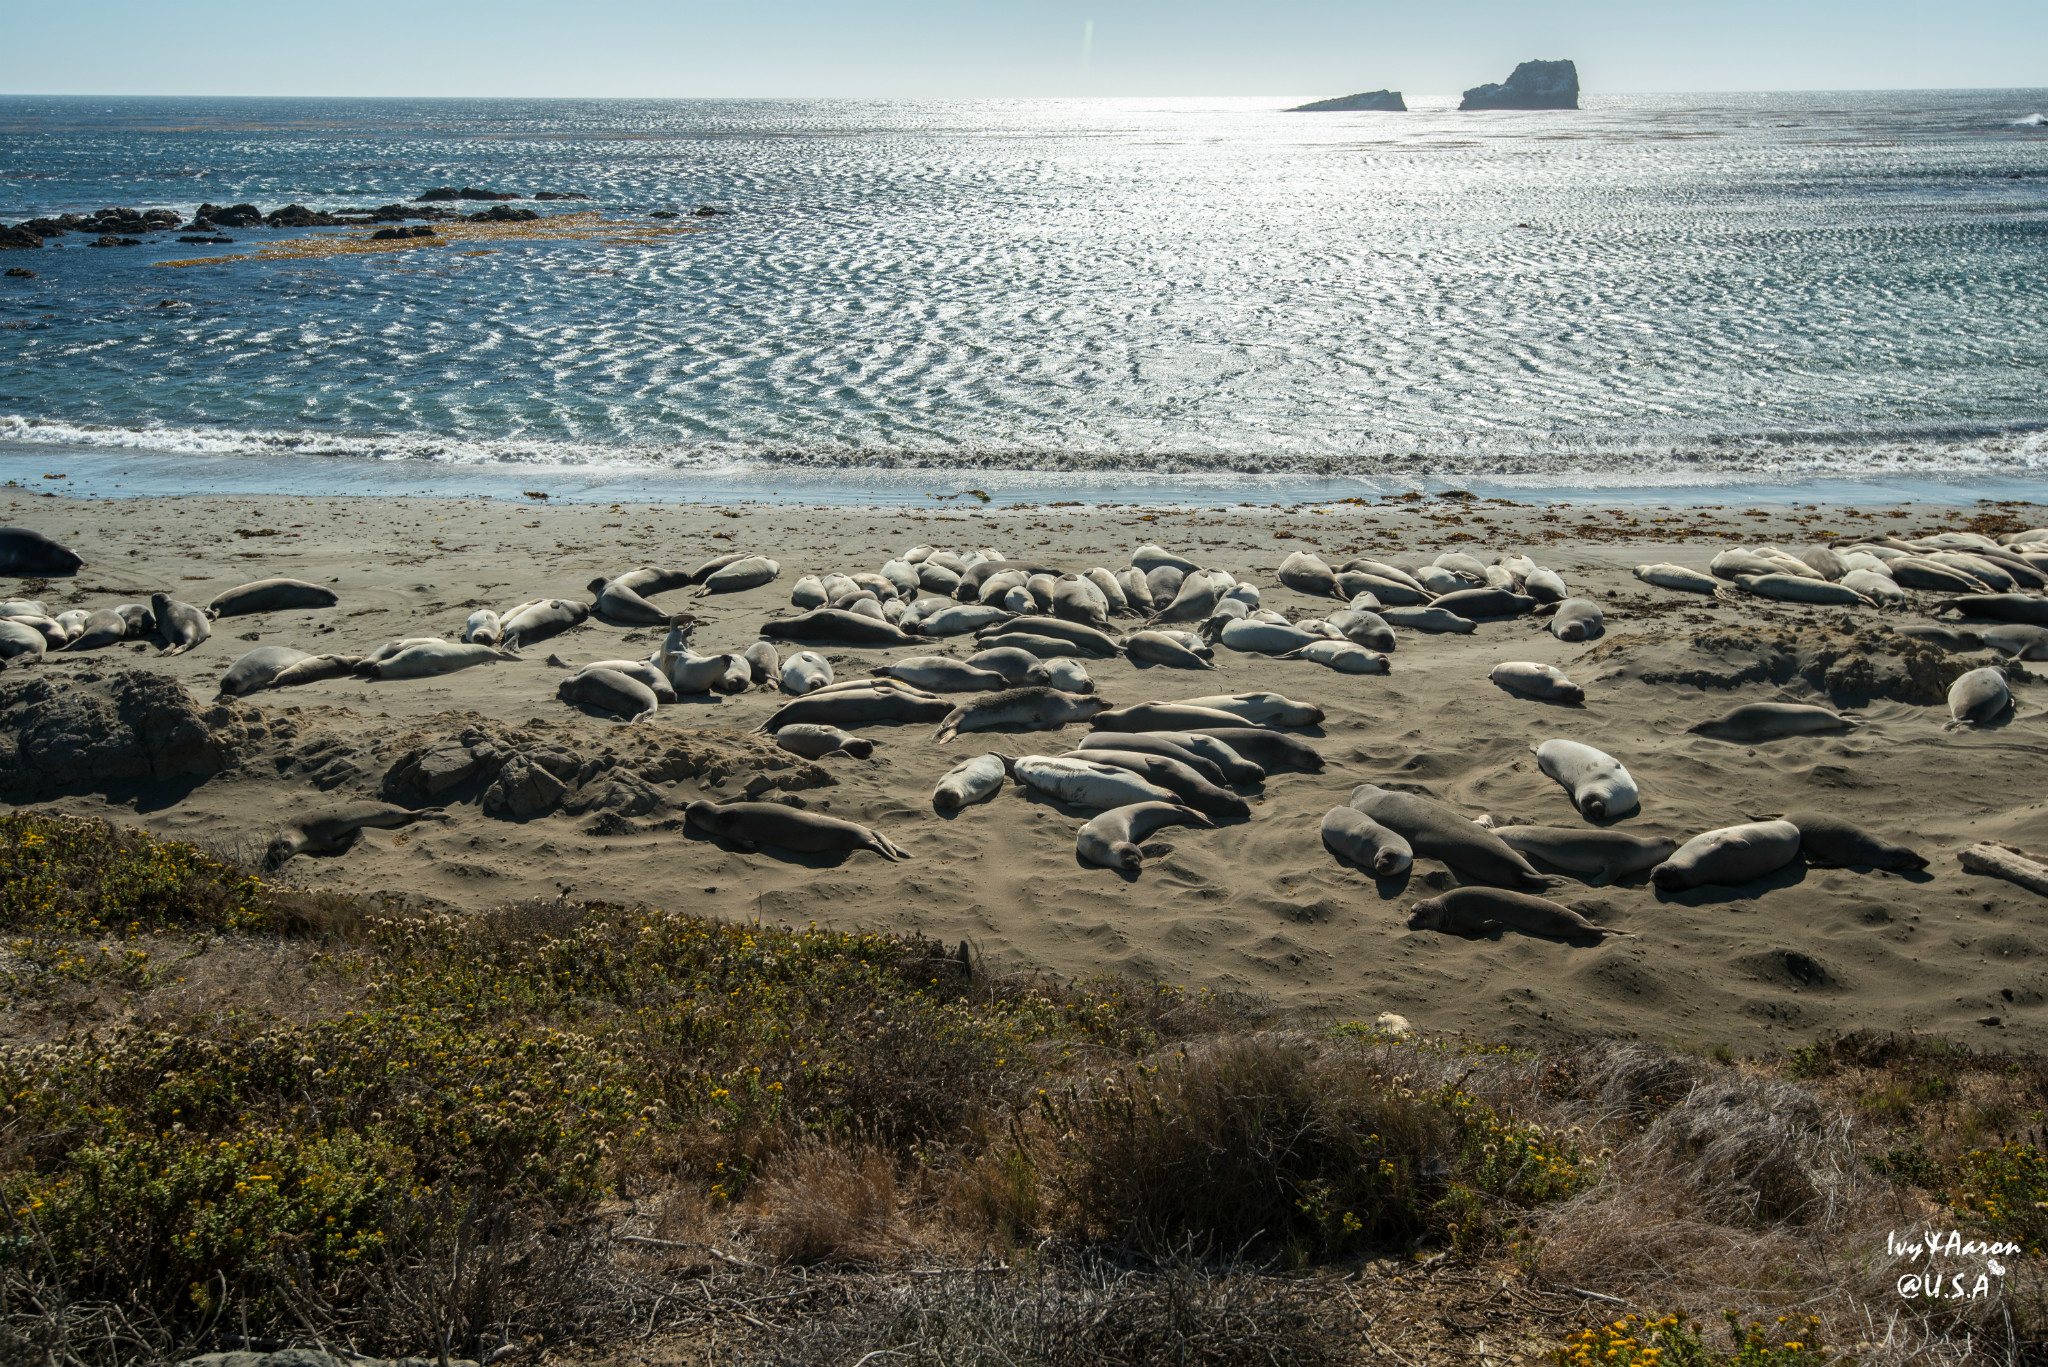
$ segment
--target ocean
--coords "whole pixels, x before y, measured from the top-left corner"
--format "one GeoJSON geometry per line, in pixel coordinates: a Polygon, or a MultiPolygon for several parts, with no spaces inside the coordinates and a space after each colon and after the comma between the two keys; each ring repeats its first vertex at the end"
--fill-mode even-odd
{"type": "Polygon", "coordinates": [[[1282,107],[1307,98],[960,102],[0,98],[0,219],[235,202],[329,210],[406,201],[437,185],[590,195],[537,210],[599,212],[606,232],[371,253],[248,258],[261,244],[363,231],[241,229],[229,245],[179,245],[174,232],[104,251],[76,233],[0,257],[36,278],[0,278],[0,475],[70,472],[80,493],[215,489],[551,491],[560,496],[918,499],[975,489],[1002,499],[1320,496],[1450,487],[1533,496],[1968,496],[2039,491],[2048,462],[2048,90],[1590,97],[1582,112],[1460,114],[1443,98],[1401,114],[1291,114],[1282,107]],[[620,223],[692,228],[639,239],[620,223]]]}

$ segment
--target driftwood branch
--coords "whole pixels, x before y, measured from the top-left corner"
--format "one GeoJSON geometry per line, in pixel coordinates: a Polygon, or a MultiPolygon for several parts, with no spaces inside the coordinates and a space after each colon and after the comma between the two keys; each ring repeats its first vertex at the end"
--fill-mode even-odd
{"type": "Polygon", "coordinates": [[[1986,842],[1966,847],[1957,853],[1959,861],[1966,870],[2004,879],[2048,898],[2048,866],[2024,852],[2009,846],[1986,842]]]}

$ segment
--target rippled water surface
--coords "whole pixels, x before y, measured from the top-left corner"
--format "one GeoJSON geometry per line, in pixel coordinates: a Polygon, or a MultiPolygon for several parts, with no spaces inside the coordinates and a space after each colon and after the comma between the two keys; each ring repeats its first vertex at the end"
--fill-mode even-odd
{"type": "Polygon", "coordinates": [[[328,208],[384,204],[441,184],[580,191],[620,217],[707,204],[733,210],[707,230],[640,245],[598,239],[176,268],[160,265],[293,234],[240,231],[235,247],[90,249],[78,234],[0,257],[40,278],[0,280],[0,438],[306,462],[319,454],[694,471],[1026,470],[1114,478],[1259,473],[1587,486],[1978,472],[2021,476],[2048,464],[2048,129],[2030,122],[2048,91],[1608,98],[1578,113],[1283,114],[1278,101],[648,102],[0,100],[0,217],[243,201],[328,208]]]}

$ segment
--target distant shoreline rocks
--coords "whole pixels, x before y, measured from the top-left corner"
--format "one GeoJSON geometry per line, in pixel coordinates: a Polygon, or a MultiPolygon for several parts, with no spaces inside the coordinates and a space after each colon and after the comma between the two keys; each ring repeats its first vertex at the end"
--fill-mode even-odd
{"type": "Polygon", "coordinates": [[[1401,92],[1383,89],[1311,102],[1291,108],[1284,112],[1408,112],[1401,92]]]}
{"type": "MultiPolygon", "coordinates": [[[[177,240],[192,244],[231,244],[233,239],[220,236],[226,229],[356,227],[419,220],[460,219],[473,222],[538,221],[543,215],[528,209],[512,209],[499,202],[483,212],[465,215],[437,206],[443,202],[517,200],[523,195],[468,187],[432,189],[408,204],[394,203],[367,209],[314,210],[292,203],[266,214],[251,202],[231,205],[201,204],[189,224],[173,209],[106,208],[89,215],[71,213],[27,220],[11,227],[0,223],[0,250],[40,249],[47,240],[75,233],[92,237],[94,247],[143,245],[143,236],[184,227],[189,235],[177,240]]],[[[541,191],[532,195],[535,201],[588,201],[591,196],[578,192],[541,191]]],[[[429,234],[414,232],[404,236],[424,236],[429,234]]]]}
{"type": "Polygon", "coordinates": [[[1483,85],[1464,91],[1460,110],[1575,110],[1579,108],[1579,84],[1575,64],[1572,60],[1540,61],[1520,62],[1505,83],[1483,85]]]}

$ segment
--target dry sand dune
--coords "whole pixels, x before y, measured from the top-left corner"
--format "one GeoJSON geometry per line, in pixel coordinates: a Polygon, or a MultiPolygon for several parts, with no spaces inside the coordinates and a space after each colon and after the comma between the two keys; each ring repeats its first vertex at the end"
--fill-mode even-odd
{"type": "MultiPolygon", "coordinates": [[[[458,633],[469,610],[549,595],[583,599],[591,576],[646,564],[689,565],[729,547],[775,555],[784,574],[767,588],[701,600],[682,590],[657,601],[700,616],[699,649],[743,648],[806,572],[868,570],[917,542],[1115,568],[1150,540],[1259,584],[1268,604],[1298,617],[1318,603],[1275,583],[1279,559],[1305,545],[1329,555],[1526,550],[1607,609],[1605,640],[1565,645],[1528,619],[1483,624],[1470,637],[1402,633],[1389,677],[1365,677],[1218,649],[1215,673],[1088,661],[1100,694],[1118,703],[1264,689],[1323,706],[1321,773],[1272,773],[1246,821],[1156,834],[1169,849],[1131,876],[1080,864],[1073,844],[1085,814],[1010,787],[991,802],[941,817],[928,796],[946,768],[980,751],[1059,754],[1087,732],[974,735],[937,747],[930,723],[867,727],[873,759],[825,758],[832,785],[785,773],[813,808],[873,825],[913,857],[745,854],[682,827],[684,802],[737,794],[745,778],[696,769],[653,786],[667,805],[653,812],[493,817],[459,787],[448,824],[370,831],[345,855],[291,860],[284,876],[309,884],[426,896],[467,908],[533,895],[639,902],[737,918],[912,929],[974,944],[998,963],[1080,976],[1112,969],[1354,1018],[1394,1009],[1423,1026],[1500,1037],[1621,1034],[1693,1046],[1792,1044],[1826,1031],[1908,1028],[2038,1049],[2048,1016],[2048,901],[1957,867],[1956,848],[1983,838],[2048,849],[2044,696],[2016,666],[2012,718],[1984,731],[1945,731],[1946,707],[1894,678],[1901,641],[1872,629],[1925,617],[1710,599],[1646,588],[1628,568],[1655,559],[1700,565],[1734,540],[1799,544],[1872,524],[1904,534],[1962,524],[1917,510],[1573,510],[1441,502],[1332,509],[1096,510],[537,507],[486,501],[174,499],[94,504],[8,492],[6,522],[44,529],[86,555],[85,571],[39,590],[53,606],[105,606],[160,590],[199,604],[234,584],[280,573],[334,586],[338,607],[222,620],[201,649],[166,661],[132,643],[7,674],[63,679],[130,667],[165,671],[208,700],[227,665],[256,643],[357,654],[396,636],[458,633]],[[1623,829],[1675,837],[1800,807],[1838,812],[1927,856],[1925,875],[1794,867],[1752,885],[1664,895],[1639,875],[1609,888],[1566,882],[1554,896],[1626,936],[1578,946],[1506,932],[1471,940],[1405,929],[1408,906],[1457,882],[1433,859],[1384,884],[1340,863],[1321,846],[1319,820],[1365,781],[1427,793],[1474,816],[1584,824],[1529,751],[1554,736],[1596,744],[1630,767],[1644,798],[1623,829]],[[1834,691],[1861,729],[1745,747],[1686,730],[1745,701],[1829,701],[1826,679],[1858,680],[1842,661],[1875,660],[1879,683],[1834,691]],[[1588,689],[1583,707],[1525,701],[1487,682],[1493,664],[1514,659],[1555,663],[1588,689]]],[[[207,781],[64,791],[52,805],[255,852],[291,817],[379,791],[385,772],[418,742],[481,725],[593,755],[707,728],[754,729],[782,700],[770,691],[664,707],[652,722],[624,730],[556,700],[559,665],[652,651],[660,633],[593,622],[504,661],[435,680],[335,680],[246,699],[289,725],[257,758],[207,781]]],[[[842,679],[908,653],[971,653],[971,637],[904,650],[819,645],[842,679]]]]}

